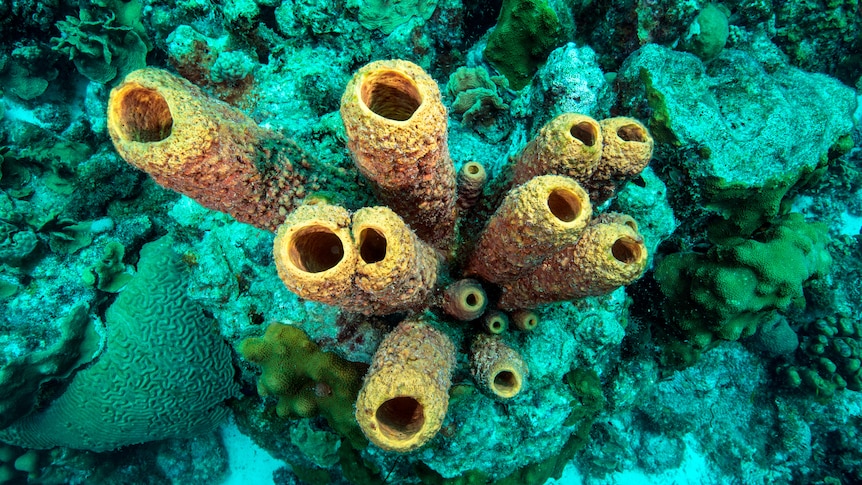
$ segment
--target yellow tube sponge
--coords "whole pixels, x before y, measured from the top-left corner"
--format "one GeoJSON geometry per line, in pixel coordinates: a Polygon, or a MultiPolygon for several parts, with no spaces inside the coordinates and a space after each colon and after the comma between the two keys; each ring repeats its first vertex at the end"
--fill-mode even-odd
{"type": "Polygon", "coordinates": [[[459,208],[463,210],[474,206],[481,196],[487,179],[487,172],[481,163],[474,161],[469,161],[463,164],[457,175],[457,190],[458,196],[457,203],[459,208]]]}
{"type": "Polygon", "coordinates": [[[468,263],[466,274],[480,276],[490,282],[501,283],[512,279],[536,266],[550,254],[576,241],[589,221],[592,210],[588,195],[578,183],[567,177],[550,175],[536,177],[511,190],[486,225],[468,263]]]}
{"type": "Polygon", "coordinates": [[[349,304],[344,306],[345,310],[379,315],[420,308],[424,306],[434,288],[437,278],[438,262],[435,250],[420,240],[399,216],[389,208],[383,207],[360,208],[352,217],[352,235],[358,257],[354,284],[360,294],[349,304]]]}
{"type": "Polygon", "coordinates": [[[437,247],[444,247],[454,234],[456,189],[454,167],[449,154],[447,140],[447,113],[436,82],[420,67],[404,60],[374,61],[357,71],[347,86],[341,101],[341,114],[348,138],[348,147],[361,173],[372,182],[382,202],[404,218],[419,237],[437,247]]]}
{"type": "Polygon", "coordinates": [[[602,155],[603,138],[599,123],[594,119],[586,115],[574,113],[563,113],[546,124],[524,149],[513,166],[513,183],[518,186],[536,176],[550,174],[567,176],[582,182],[588,179],[597,166],[602,155]]]}
{"type": "Polygon", "coordinates": [[[107,114],[108,132],[120,156],[134,166],[148,173],[158,184],[189,196],[208,208],[229,213],[238,220],[268,230],[274,230],[304,194],[305,178],[297,173],[283,150],[275,149],[275,145],[287,143],[275,133],[258,126],[240,111],[207,95],[188,81],[160,69],[146,68],[129,73],[122,83],[111,91],[107,114]]]}
{"type": "Polygon", "coordinates": [[[443,293],[443,302],[442,307],[445,313],[460,321],[468,321],[477,319],[483,314],[487,304],[487,295],[479,282],[473,279],[461,279],[447,286],[443,293]]]}
{"type": "Polygon", "coordinates": [[[499,307],[510,310],[535,307],[540,304],[605,294],[640,277],[645,268],[647,260],[647,250],[634,222],[630,217],[617,214],[608,214],[594,220],[587,228],[577,243],[555,253],[529,274],[504,285],[499,307]]]}
{"type": "Polygon", "coordinates": [[[368,439],[386,451],[407,452],[422,446],[439,431],[448,408],[448,394],[451,383],[451,375],[455,362],[455,348],[449,338],[422,320],[405,320],[384,338],[375,354],[356,403],[356,420],[368,439]]]}
{"type": "Polygon", "coordinates": [[[350,233],[350,216],[345,208],[325,204],[301,205],[290,214],[283,224],[279,227],[275,238],[273,254],[279,276],[289,290],[304,298],[324,303],[341,306],[350,304],[354,297],[353,281],[358,257],[350,233]]]}
{"type": "Polygon", "coordinates": [[[512,313],[511,320],[514,326],[518,329],[525,332],[533,331],[539,325],[539,317],[536,312],[528,310],[519,310],[512,313]]]}
{"type": "Polygon", "coordinates": [[[496,398],[504,400],[513,398],[522,390],[528,373],[528,369],[519,353],[507,345],[498,337],[481,334],[476,337],[472,344],[470,361],[471,371],[478,386],[486,393],[496,398]]]}
{"type": "Polygon", "coordinates": [[[498,310],[492,310],[487,312],[483,315],[482,324],[486,331],[491,334],[501,334],[507,330],[509,323],[509,319],[506,314],[498,310]]]}
{"type": "Polygon", "coordinates": [[[639,174],[647,165],[651,159],[655,142],[645,126],[635,119],[626,117],[607,118],[600,121],[603,143],[601,160],[589,179],[584,184],[594,201],[606,201],[615,191],[617,186],[639,174]]]}

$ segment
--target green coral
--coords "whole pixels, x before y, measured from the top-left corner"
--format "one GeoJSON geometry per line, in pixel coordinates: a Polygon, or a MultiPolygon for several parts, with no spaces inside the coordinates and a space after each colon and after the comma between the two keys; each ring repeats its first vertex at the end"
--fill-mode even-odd
{"type": "Polygon", "coordinates": [[[726,7],[714,4],[708,4],[700,11],[690,27],[689,32],[683,40],[684,49],[693,53],[703,60],[708,60],[717,56],[725,46],[729,33],[729,24],[728,20],[729,12],[726,7]]]}
{"type": "Polygon", "coordinates": [[[773,311],[786,311],[794,305],[804,306],[803,285],[809,280],[826,275],[832,260],[826,248],[828,240],[826,228],[823,224],[805,222],[801,214],[793,213],[784,217],[754,238],[726,245],[715,245],[705,253],[688,252],[671,254],[660,262],[655,272],[655,277],[667,299],[666,310],[682,333],[691,338],[695,346],[703,347],[716,339],[735,340],[753,334],[759,324],[769,321],[773,311]]]}
{"type": "Polygon", "coordinates": [[[512,131],[512,124],[509,114],[509,106],[498,93],[498,82],[505,83],[505,79],[498,76],[492,79],[484,68],[479,67],[475,68],[461,67],[450,75],[446,88],[447,92],[452,99],[452,113],[461,116],[461,120],[465,125],[470,126],[486,139],[492,142],[498,142],[504,139],[512,131]]]}
{"type": "Polygon", "coordinates": [[[244,358],[262,367],[262,374],[258,382],[258,390],[261,395],[275,396],[279,400],[276,409],[279,416],[288,417],[292,416],[311,417],[319,414],[326,418],[332,428],[344,436],[358,448],[365,447],[366,441],[354,417],[354,406],[367,365],[349,361],[331,352],[322,351],[299,327],[278,323],[271,323],[262,338],[247,338],[241,342],[239,349],[244,358]]]}
{"type": "Polygon", "coordinates": [[[359,0],[358,20],[361,25],[369,30],[378,29],[385,34],[390,34],[399,26],[408,22],[411,17],[415,16],[425,20],[429,19],[437,6],[437,0],[408,0],[404,1],[374,0],[359,0]]]}
{"type": "Polygon", "coordinates": [[[544,63],[551,51],[562,43],[563,39],[562,27],[556,14],[545,0],[504,0],[496,27],[490,34],[484,54],[488,61],[504,75],[514,89],[520,89],[528,84],[540,65],[544,63]]]}
{"type": "Polygon", "coordinates": [[[787,385],[808,391],[821,400],[829,400],[836,392],[846,389],[858,392],[862,390],[862,323],[855,321],[847,314],[819,319],[810,323],[802,330],[803,338],[798,354],[798,363],[785,365],[779,368],[779,374],[783,376],[787,385]]]}
{"type": "Polygon", "coordinates": [[[230,350],[216,330],[212,320],[204,316],[202,308],[186,296],[187,278],[186,269],[178,255],[170,249],[171,241],[163,239],[143,246],[137,274],[106,312],[105,350],[91,366],[77,373],[63,392],[41,411],[19,419],[0,432],[0,440],[19,446],[42,449],[59,446],[96,451],[105,451],[132,444],[162,439],[184,437],[211,431],[228,413],[222,402],[237,392],[230,350]]]}

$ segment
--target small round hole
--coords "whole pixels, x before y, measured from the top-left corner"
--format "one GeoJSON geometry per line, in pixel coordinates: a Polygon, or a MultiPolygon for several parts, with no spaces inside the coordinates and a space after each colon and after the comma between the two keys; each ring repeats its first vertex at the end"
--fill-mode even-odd
{"type": "Polygon", "coordinates": [[[581,209],[581,203],[579,198],[573,193],[567,190],[561,189],[553,189],[549,195],[547,201],[548,208],[553,215],[563,222],[572,222],[580,215],[581,209]]]}
{"type": "Polygon", "coordinates": [[[359,243],[359,254],[363,261],[370,264],[379,262],[386,258],[387,248],[387,241],[384,235],[378,230],[371,228],[365,228],[360,232],[359,243]]]}
{"type": "Polygon", "coordinates": [[[623,263],[628,264],[634,263],[640,259],[642,249],[640,243],[629,237],[623,237],[614,242],[611,249],[614,258],[623,263]]]}
{"type": "Polygon", "coordinates": [[[335,267],[342,259],[344,255],[344,248],[340,238],[330,230],[320,227],[309,227],[299,231],[294,237],[288,252],[290,260],[297,268],[310,273],[319,273],[335,267]]]}
{"type": "Polygon", "coordinates": [[[381,433],[392,439],[405,440],[410,438],[422,429],[425,421],[424,410],[423,406],[414,398],[407,396],[400,396],[385,401],[377,410],[375,414],[381,433]]]}
{"type": "Polygon", "coordinates": [[[571,126],[570,133],[573,138],[577,139],[587,146],[593,146],[596,142],[598,135],[598,133],[594,124],[585,121],[583,122],[577,123],[571,126]]]}
{"type": "Polygon", "coordinates": [[[397,71],[383,71],[370,74],[361,86],[361,99],[370,110],[381,117],[397,121],[406,121],[412,116],[422,103],[422,95],[413,80],[402,73],[397,71]]]}
{"type": "Polygon", "coordinates": [[[617,131],[619,138],[628,142],[646,142],[646,134],[643,128],[635,124],[627,124],[620,127],[617,131]]]}

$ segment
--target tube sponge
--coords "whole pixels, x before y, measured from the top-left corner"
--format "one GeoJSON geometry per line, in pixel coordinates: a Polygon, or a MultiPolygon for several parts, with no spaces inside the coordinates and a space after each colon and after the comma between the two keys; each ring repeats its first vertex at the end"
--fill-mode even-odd
{"type": "Polygon", "coordinates": [[[200,89],[186,80],[159,69],[147,68],[131,72],[110,94],[107,116],[108,132],[120,156],[134,166],[148,173],[158,184],[189,196],[208,208],[229,213],[238,220],[268,230],[274,230],[304,193],[305,178],[297,173],[283,150],[273,149],[280,143],[287,144],[278,135],[257,125],[240,111],[203,93],[200,89]]]}
{"type": "Polygon", "coordinates": [[[640,277],[647,263],[647,251],[633,218],[619,214],[605,214],[591,221],[578,242],[559,251],[545,260],[528,275],[503,285],[503,293],[498,304],[501,308],[509,310],[534,307],[540,304],[605,294],[620,286],[628,284],[640,277]]]}
{"type": "Polygon", "coordinates": [[[463,210],[474,206],[481,196],[485,184],[487,179],[487,172],[481,163],[474,161],[470,161],[463,164],[457,175],[457,190],[458,196],[457,203],[459,208],[463,210]]]}
{"type": "Polygon", "coordinates": [[[601,120],[600,124],[602,132],[602,145],[601,161],[592,173],[589,181],[583,182],[594,201],[603,201],[608,199],[614,192],[619,185],[640,173],[648,164],[652,156],[654,145],[654,141],[645,126],[635,119],[626,117],[617,117],[601,120]]]}
{"type": "Polygon", "coordinates": [[[395,212],[385,207],[360,208],[353,216],[352,235],[358,257],[355,281],[355,287],[362,293],[343,308],[367,314],[389,314],[398,311],[421,308],[428,299],[436,283],[438,262],[435,250],[421,241],[395,212]]]}
{"type": "Polygon", "coordinates": [[[582,231],[588,224],[592,210],[588,195],[578,183],[565,176],[545,175],[534,178],[510,191],[487,224],[468,262],[467,274],[477,275],[492,283],[501,283],[512,279],[538,265],[548,255],[578,240],[582,231]]]}
{"type": "Polygon", "coordinates": [[[449,154],[447,142],[447,113],[435,81],[420,67],[407,61],[389,60],[370,63],[357,71],[347,86],[341,101],[341,114],[348,138],[348,146],[359,171],[372,182],[382,202],[404,218],[419,237],[437,247],[444,247],[454,234],[456,189],[454,167],[449,154]]]}
{"type": "Polygon", "coordinates": [[[274,243],[273,254],[278,273],[287,288],[301,297],[320,302],[340,306],[349,305],[354,297],[353,282],[358,258],[349,229],[350,216],[347,210],[341,207],[324,204],[302,205],[291,213],[278,229],[274,243]]]}
{"type": "Polygon", "coordinates": [[[513,184],[517,186],[536,176],[550,174],[568,176],[583,183],[595,170],[602,156],[603,137],[599,122],[586,115],[574,113],[563,113],[543,126],[536,137],[529,142],[518,158],[513,168],[513,184]]]}
{"type": "Polygon", "coordinates": [[[338,306],[347,311],[381,315],[418,308],[424,305],[434,287],[437,277],[437,259],[435,250],[419,240],[398,215],[386,207],[363,208],[351,216],[345,208],[325,204],[302,205],[291,213],[278,230],[274,243],[274,257],[279,275],[287,288],[303,298],[338,306]]]}
{"type": "Polygon", "coordinates": [[[446,287],[443,293],[443,309],[445,313],[460,321],[468,321],[478,319],[483,313],[487,305],[487,297],[485,292],[481,285],[478,281],[471,279],[462,279],[455,282],[446,287]]]}
{"type": "Polygon", "coordinates": [[[422,320],[404,320],[383,340],[375,354],[356,403],[356,419],[368,439],[386,451],[407,452],[422,446],[439,431],[448,408],[448,394],[451,383],[451,375],[455,362],[455,348],[449,338],[422,320]]]}
{"type": "Polygon", "coordinates": [[[471,371],[476,382],[481,389],[492,396],[502,400],[514,398],[522,389],[528,372],[527,367],[519,353],[507,345],[498,337],[479,334],[471,346],[471,371]]]}

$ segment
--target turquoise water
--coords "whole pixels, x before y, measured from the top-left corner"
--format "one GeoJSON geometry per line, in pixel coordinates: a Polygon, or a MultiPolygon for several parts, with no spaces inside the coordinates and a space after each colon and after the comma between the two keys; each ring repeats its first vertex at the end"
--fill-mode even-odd
{"type": "Polygon", "coordinates": [[[862,376],[862,169],[859,92],[862,87],[862,12],[857,1],[730,2],[505,0],[472,5],[456,0],[411,1],[195,0],[185,1],[0,2],[0,114],[0,483],[559,483],[861,483],[860,435],[862,376]]]}

